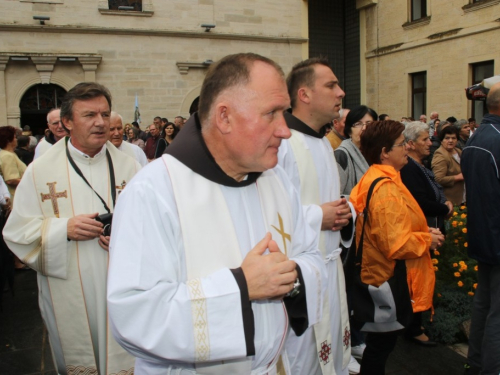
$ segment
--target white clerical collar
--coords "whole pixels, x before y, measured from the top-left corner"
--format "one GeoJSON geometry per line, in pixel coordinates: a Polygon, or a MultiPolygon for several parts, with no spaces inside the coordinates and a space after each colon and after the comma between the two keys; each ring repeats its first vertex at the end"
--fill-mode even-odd
{"type": "Polygon", "coordinates": [[[71,139],[70,137],[68,144],[68,148],[71,154],[75,155],[79,158],[84,160],[91,161],[93,160],[96,161],[100,160],[106,152],[106,144],[104,144],[99,152],[93,157],[90,156],[81,151],[72,145],[71,139]]]}

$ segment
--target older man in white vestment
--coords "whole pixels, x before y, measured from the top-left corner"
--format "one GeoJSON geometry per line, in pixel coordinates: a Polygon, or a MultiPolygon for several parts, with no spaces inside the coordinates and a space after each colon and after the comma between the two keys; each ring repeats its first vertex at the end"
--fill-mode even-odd
{"type": "MultiPolygon", "coordinates": [[[[347,247],[351,244],[354,228],[352,224],[353,211],[344,198],[340,198],[339,177],[332,147],[325,136],[324,125],[339,117],[339,112],[344,94],[336,77],[325,59],[313,58],[296,64],[286,79],[291,100],[291,112],[285,112],[285,119],[292,133],[292,137],[281,144],[279,155],[279,165],[283,167],[300,193],[307,222],[318,233],[319,247],[326,264],[328,279],[328,285],[322,321],[298,338],[292,331],[287,340],[286,349],[294,374],[322,375],[333,374],[347,374],[350,360],[350,330],[346,299],[344,274],[341,261],[339,257],[341,252],[340,243],[347,247]]],[[[352,367],[359,373],[359,365],[353,357],[352,367]]]]}
{"type": "Polygon", "coordinates": [[[115,338],[136,357],[136,372],[142,374],[290,374],[287,358],[281,352],[290,325],[298,336],[320,319],[325,277],[325,269],[316,245],[315,233],[304,221],[299,197],[283,170],[276,166],[278,149],[282,139],[290,137],[282,112],[290,105],[283,72],[273,61],[255,54],[229,55],[211,66],[201,89],[199,113],[191,117],[162,158],[150,164],[134,178],[122,195],[116,213],[110,250],[111,257],[108,284],[108,305],[115,338]]]}
{"type": "Polygon", "coordinates": [[[90,374],[94,375],[132,374],[134,359],[115,342],[109,330],[106,303],[106,286],[109,237],[103,236],[103,223],[97,220],[112,210],[120,192],[140,168],[139,164],[132,158],[120,152],[108,142],[111,96],[105,87],[96,83],[79,83],[67,93],[61,107],[61,116],[64,126],[70,131],[70,137],[58,142],[28,167],[16,191],[16,196],[20,203],[15,206],[3,231],[4,237],[10,249],[25,263],[38,272],[39,298],[41,313],[47,327],[56,368],[59,374],[90,374]]]}
{"type": "Polygon", "coordinates": [[[36,159],[42,155],[51,148],[54,144],[67,135],[67,133],[62,124],[60,118],[60,109],[51,109],[47,115],[47,125],[50,132],[39,142],[35,149],[34,155],[34,159],[36,159]]]}
{"type": "Polygon", "coordinates": [[[124,142],[123,137],[124,133],[122,116],[116,112],[112,111],[110,119],[110,136],[109,141],[117,148],[124,153],[136,159],[137,162],[143,167],[148,164],[146,156],[144,152],[141,148],[136,145],[126,142],[124,142]]]}

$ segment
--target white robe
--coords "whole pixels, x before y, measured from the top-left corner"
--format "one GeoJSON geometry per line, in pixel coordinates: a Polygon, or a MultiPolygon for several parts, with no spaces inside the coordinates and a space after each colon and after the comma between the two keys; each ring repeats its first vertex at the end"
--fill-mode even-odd
{"type": "MultiPolygon", "coordinates": [[[[338,277],[339,248],[341,241],[344,246],[349,247],[352,241],[352,234],[348,241],[343,241],[339,231],[324,231],[325,260],[328,278],[328,286],[327,290],[331,325],[330,330],[332,339],[331,348],[335,372],[339,375],[348,373],[347,366],[343,366],[344,351],[350,350],[350,344],[344,345],[344,339],[349,340],[350,334],[345,332],[345,327],[341,327],[341,304],[346,304],[345,298],[340,301],[338,277]]],[[[340,199],[339,180],[336,162],[333,155],[333,150],[327,138],[318,138],[301,133],[292,136],[300,136],[308,149],[316,167],[317,183],[313,185],[319,187],[319,194],[320,204],[340,199]]],[[[317,350],[315,332],[310,327],[302,336],[298,337],[291,332],[287,340],[286,348],[293,374],[314,374],[321,375],[322,371],[319,364],[319,355],[317,350]]],[[[295,156],[289,140],[282,142],[278,155],[279,165],[283,167],[292,182],[298,191],[309,188],[307,182],[302,184],[295,156]]],[[[321,230],[322,216],[323,216],[321,206],[312,204],[303,206],[307,222],[319,234],[321,230]]]]}
{"type": "Polygon", "coordinates": [[[41,156],[50,149],[53,145],[50,143],[46,141],[45,136],[37,145],[35,149],[34,155],[34,159],[32,160],[35,160],[41,156]]]}
{"type": "MultiPolygon", "coordinates": [[[[111,242],[108,288],[108,304],[113,331],[117,341],[136,357],[136,374],[166,374],[168,370],[178,370],[182,374],[193,374],[196,352],[192,319],[192,301],[189,294],[184,245],[172,184],[163,159],[172,156],[165,155],[144,168],[133,180],[121,196],[113,226],[114,236],[111,242]]],[[[210,361],[225,361],[246,357],[246,349],[242,315],[240,291],[233,275],[228,268],[223,268],[201,279],[206,300],[210,339],[210,361]]],[[[300,266],[305,281],[309,324],[313,324],[320,320],[323,288],[326,282],[323,263],[315,245],[315,233],[305,224],[298,195],[279,166],[275,171],[285,187],[291,203],[294,225],[292,249],[287,250],[290,257],[300,266]]],[[[263,222],[256,183],[238,188],[221,186],[240,246],[242,259],[265,236],[266,230],[263,222]]],[[[252,303],[255,326],[254,344],[256,352],[251,364],[252,370],[264,368],[279,354],[287,324],[287,315],[281,301],[264,300],[252,303]]],[[[209,248],[210,240],[209,236],[206,241],[209,248]]]]}
{"type": "Polygon", "coordinates": [[[136,159],[137,162],[143,167],[147,165],[148,163],[146,156],[143,150],[139,147],[138,146],[125,141],[122,141],[122,142],[118,148],[119,150],[136,159]]]}
{"type": "MultiPolygon", "coordinates": [[[[106,213],[102,203],[97,196],[67,162],[64,140],[57,143],[39,159],[29,165],[16,191],[20,204],[16,204],[3,230],[5,240],[11,250],[27,264],[38,272],[39,301],[41,313],[48,330],[56,368],[59,374],[85,373],[96,374],[96,370],[102,375],[122,372],[128,375],[133,371],[133,358],[120,348],[109,334],[106,303],[106,286],[108,253],[98,245],[98,239],[83,241],[68,241],[67,236],[67,224],[70,217],[81,214],[106,213]],[[57,206],[53,206],[50,199],[41,200],[41,195],[50,192],[45,182],[56,182],[55,193],[66,192],[66,196],[57,199],[57,206]]],[[[83,154],[68,143],[72,157],[88,181],[113,210],[105,145],[100,153],[91,158],[83,154]]],[[[131,158],[122,154],[108,143],[114,166],[118,193],[141,166],[131,158]]]]}

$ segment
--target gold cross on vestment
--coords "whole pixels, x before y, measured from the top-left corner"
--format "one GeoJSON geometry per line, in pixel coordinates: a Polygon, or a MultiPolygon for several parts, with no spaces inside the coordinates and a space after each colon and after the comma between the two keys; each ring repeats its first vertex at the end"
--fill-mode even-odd
{"type": "Polygon", "coordinates": [[[46,183],[49,187],[49,194],[45,194],[41,193],[41,201],[43,202],[50,199],[52,203],[53,210],[56,217],[59,218],[59,210],[57,200],[59,198],[67,198],[67,191],[61,192],[56,192],[56,187],[55,189],[56,182],[51,182],[53,183],[46,183]]]}
{"type": "Polygon", "coordinates": [[[279,229],[273,225],[271,225],[282,237],[283,241],[285,254],[287,254],[287,250],[286,239],[288,239],[291,243],[291,235],[285,232],[282,218],[278,212],[278,218],[280,227],[279,229]]]}
{"type": "Polygon", "coordinates": [[[121,184],[122,185],[116,186],[114,187],[118,190],[118,194],[120,194],[122,192],[126,185],[126,181],[124,179],[121,184]]]}

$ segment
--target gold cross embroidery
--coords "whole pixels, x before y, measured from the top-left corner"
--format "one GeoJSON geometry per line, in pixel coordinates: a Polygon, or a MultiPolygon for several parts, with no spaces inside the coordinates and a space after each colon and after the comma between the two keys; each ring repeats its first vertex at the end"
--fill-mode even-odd
{"type": "Polygon", "coordinates": [[[282,237],[284,246],[285,254],[287,254],[287,250],[286,239],[288,239],[291,243],[291,235],[285,232],[282,218],[278,212],[278,218],[280,227],[279,229],[273,225],[271,225],[282,237]]]}
{"type": "Polygon", "coordinates": [[[122,185],[116,186],[114,187],[118,190],[118,194],[120,194],[122,192],[126,185],[126,181],[124,179],[121,184],[122,185]]]}
{"type": "Polygon", "coordinates": [[[41,201],[43,202],[50,199],[52,204],[53,210],[56,217],[59,218],[59,210],[57,200],[59,198],[67,198],[67,192],[66,190],[62,192],[56,192],[56,187],[55,189],[56,182],[51,182],[53,183],[46,183],[49,187],[49,194],[45,194],[41,193],[41,201]]]}

